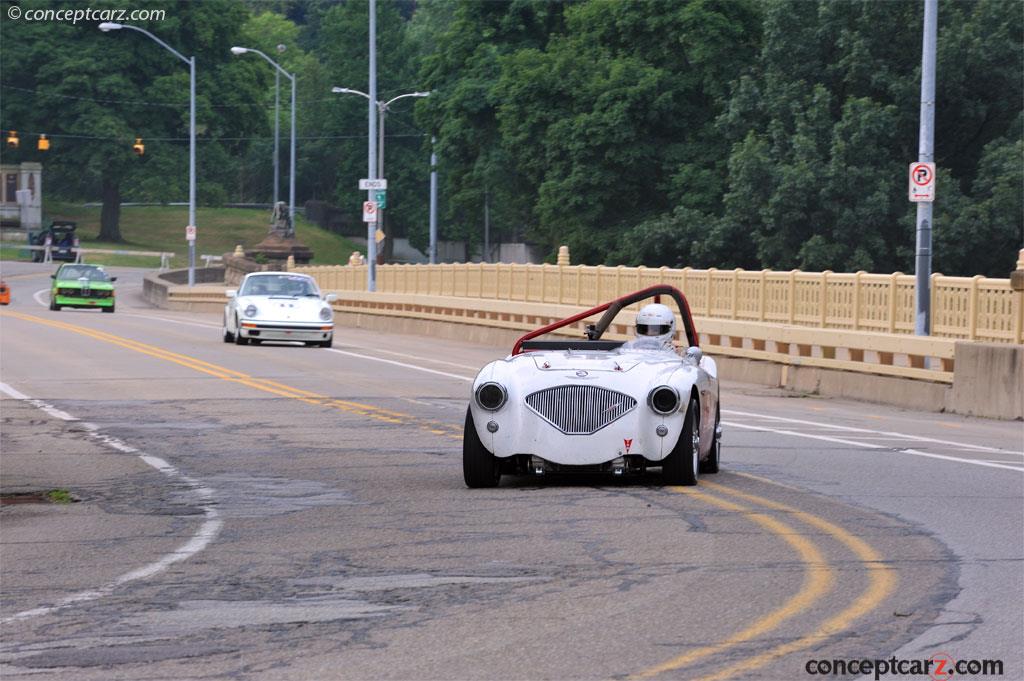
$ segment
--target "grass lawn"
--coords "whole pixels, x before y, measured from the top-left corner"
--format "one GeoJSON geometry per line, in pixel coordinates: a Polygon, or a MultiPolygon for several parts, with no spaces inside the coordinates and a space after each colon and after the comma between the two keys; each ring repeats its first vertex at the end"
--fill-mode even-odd
{"type": "MultiPolygon", "coordinates": [[[[55,219],[74,220],[78,225],[77,233],[82,247],[124,250],[163,251],[176,253],[171,260],[171,268],[187,267],[188,248],[185,239],[185,227],[188,221],[188,206],[155,206],[121,207],[120,231],[125,241],[121,243],[103,242],[95,240],[99,232],[100,206],[87,207],[71,203],[47,201],[44,207],[44,222],[55,219]]],[[[233,251],[237,243],[247,249],[262,241],[268,233],[270,218],[269,210],[230,208],[197,208],[197,266],[203,266],[202,254],[222,255],[233,251]]],[[[346,264],[353,250],[366,251],[344,237],[326,231],[296,215],[297,238],[314,252],[313,264],[346,264]]],[[[86,253],[85,260],[91,263],[113,265],[159,267],[159,257],[120,256],[86,253]]],[[[0,252],[0,259],[20,259],[18,248],[4,247],[0,252]]]]}

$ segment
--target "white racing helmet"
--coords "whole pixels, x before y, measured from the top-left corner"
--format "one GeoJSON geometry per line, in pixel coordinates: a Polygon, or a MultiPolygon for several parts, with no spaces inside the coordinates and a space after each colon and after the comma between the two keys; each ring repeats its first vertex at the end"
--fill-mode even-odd
{"type": "Polygon", "coordinates": [[[671,343],[674,338],[676,328],[675,317],[670,308],[662,304],[655,303],[644,306],[638,313],[636,317],[636,332],[638,338],[650,338],[663,343],[671,343]]]}

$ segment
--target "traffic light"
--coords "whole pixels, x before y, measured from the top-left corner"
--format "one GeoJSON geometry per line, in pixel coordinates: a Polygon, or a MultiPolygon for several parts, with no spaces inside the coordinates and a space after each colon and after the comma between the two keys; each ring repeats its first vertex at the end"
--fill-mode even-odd
{"type": "Polygon", "coordinates": [[[133,150],[136,155],[140,156],[144,156],[145,147],[142,141],[142,138],[136,138],[133,146],[133,150]]]}
{"type": "Polygon", "coordinates": [[[49,150],[50,146],[50,142],[47,138],[45,134],[40,134],[37,146],[38,151],[45,151],[49,150]]]}
{"type": "Polygon", "coordinates": [[[6,143],[9,148],[15,149],[19,147],[19,140],[17,132],[18,131],[12,130],[8,131],[8,135],[6,139],[6,143]]]}

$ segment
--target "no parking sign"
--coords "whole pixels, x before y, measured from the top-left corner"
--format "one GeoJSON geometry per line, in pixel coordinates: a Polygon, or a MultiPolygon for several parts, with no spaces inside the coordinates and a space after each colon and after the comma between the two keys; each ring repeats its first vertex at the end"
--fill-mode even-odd
{"type": "Polygon", "coordinates": [[[909,200],[912,202],[933,202],[935,193],[935,164],[930,162],[916,162],[910,164],[909,181],[909,200]]]}
{"type": "Polygon", "coordinates": [[[365,201],[363,204],[363,221],[369,223],[377,223],[377,202],[373,201],[365,201]]]}

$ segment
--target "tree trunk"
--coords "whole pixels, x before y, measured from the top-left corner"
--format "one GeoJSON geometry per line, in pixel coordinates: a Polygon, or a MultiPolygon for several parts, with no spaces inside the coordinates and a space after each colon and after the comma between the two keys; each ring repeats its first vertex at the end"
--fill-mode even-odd
{"type": "Polygon", "coordinates": [[[120,200],[119,181],[104,175],[102,182],[102,203],[100,232],[98,237],[99,241],[118,242],[124,242],[119,229],[120,207],[120,200]]]}

